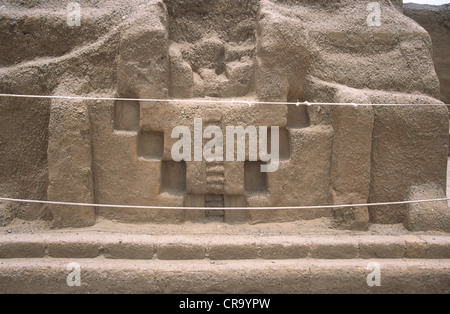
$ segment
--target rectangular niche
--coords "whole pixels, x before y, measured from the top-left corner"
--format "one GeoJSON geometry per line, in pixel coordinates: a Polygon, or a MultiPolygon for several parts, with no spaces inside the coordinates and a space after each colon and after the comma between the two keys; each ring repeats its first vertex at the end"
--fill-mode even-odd
{"type": "Polygon", "coordinates": [[[261,165],[265,163],[257,161],[258,162],[246,161],[244,164],[244,187],[246,192],[251,193],[268,193],[267,182],[267,173],[261,171],[261,165]]]}
{"type": "Polygon", "coordinates": [[[309,115],[307,109],[307,107],[303,105],[297,106],[293,104],[289,104],[291,105],[288,105],[287,128],[305,128],[310,126],[310,122],[309,115]]]}
{"type": "Polygon", "coordinates": [[[161,168],[161,176],[160,193],[166,192],[172,194],[184,194],[186,190],[186,162],[182,161],[183,162],[167,161],[162,161],[161,168]]]}
{"type": "Polygon", "coordinates": [[[155,131],[140,131],[138,138],[138,143],[137,148],[139,157],[150,160],[162,160],[164,155],[164,133],[155,131]]]}
{"type": "Polygon", "coordinates": [[[115,130],[124,131],[138,131],[140,126],[140,106],[139,101],[127,101],[117,100],[114,105],[114,126],[115,130]]]}
{"type": "MultiPolygon", "coordinates": [[[[289,160],[290,158],[290,146],[289,131],[285,128],[279,128],[279,160],[289,160]]],[[[270,155],[271,152],[271,142],[272,138],[271,133],[272,132],[271,128],[268,128],[268,135],[267,133],[268,145],[267,150],[270,155]]]]}

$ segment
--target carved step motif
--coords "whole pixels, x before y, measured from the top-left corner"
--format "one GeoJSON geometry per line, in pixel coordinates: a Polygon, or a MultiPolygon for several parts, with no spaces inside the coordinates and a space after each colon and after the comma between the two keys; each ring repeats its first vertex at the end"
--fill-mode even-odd
{"type": "MultiPolygon", "coordinates": [[[[225,207],[224,201],[225,183],[225,166],[223,161],[215,161],[211,162],[206,162],[206,173],[207,193],[205,200],[205,207],[225,207]]],[[[205,127],[216,125],[220,125],[221,119],[220,113],[214,110],[213,112],[208,112],[206,116],[205,127]]],[[[224,217],[225,214],[223,210],[212,210],[206,212],[206,217],[224,217]]]]}

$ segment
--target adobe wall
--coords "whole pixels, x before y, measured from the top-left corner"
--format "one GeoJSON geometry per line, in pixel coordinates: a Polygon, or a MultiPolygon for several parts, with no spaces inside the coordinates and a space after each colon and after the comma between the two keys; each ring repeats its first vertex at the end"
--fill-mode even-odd
{"type": "MultiPolygon", "coordinates": [[[[230,100],[228,104],[172,102],[76,101],[58,100],[44,101],[39,134],[27,132],[20,138],[2,123],[4,141],[15,147],[20,143],[34,143],[41,154],[17,153],[13,150],[2,150],[5,168],[9,169],[13,159],[32,164],[44,175],[38,180],[43,189],[33,192],[24,185],[3,184],[2,195],[88,203],[169,206],[237,206],[242,207],[320,205],[408,200],[416,196],[415,187],[423,187],[422,193],[445,196],[448,143],[448,119],[445,106],[439,105],[439,84],[431,56],[431,39],[427,32],[401,13],[398,2],[381,1],[382,23],[376,27],[366,25],[368,1],[292,1],[198,0],[187,2],[154,0],[121,2],[103,1],[83,21],[80,32],[97,24],[99,37],[85,36],[82,42],[63,50],[46,51],[45,58],[24,53],[13,56],[15,49],[2,53],[1,93],[84,95],[102,97],[230,100]],[[258,161],[232,162],[174,162],[170,151],[176,140],[171,138],[173,128],[184,124],[194,133],[193,121],[201,116],[204,126],[278,126],[280,130],[280,167],[273,173],[260,173],[258,161]],[[355,107],[263,105],[248,106],[245,102],[232,102],[232,98],[239,101],[284,101],[432,104],[424,107],[361,106],[355,107]]],[[[449,227],[447,206],[438,210],[444,215],[444,226],[410,223],[411,209],[404,205],[361,208],[298,210],[220,212],[99,208],[90,207],[76,208],[55,206],[35,207],[20,215],[14,205],[4,204],[16,216],[35,218],[40,215],[52,220],[55,227],[91,226],[99,216],[118,221],[180,223],[187,220],[222,219],[226,221],[255,223],[331,217],[339,228],[366,229],[369,223],[404,223],[409,228],[444,229],[449,227]]],[[[3,119],[13,108],[11,99],[0,98],[3,119]]],[[[35,101],[20,99],[15,109],[25,113],[35,101]]],[[[4,182],[21,182],[8,171],[0,173],[4,182]]],[[[31,122],[20,114],[15,125],[25,128],[31,122]]],[[[6,18],[4,29],[9,29],[17,17],[6,18]]],[[[433,217],[434,204],[423,210],[433,217]]],[[[80,1],[82,6],[96,6],[88,1],[80,1]]],[[[54,23],[65,23],[54,14],[54,23]]],[[[14,39],[17,33],[5,33],[14,39]]],[[[75,37],[82,35],[71,29],[75,37]]]]}

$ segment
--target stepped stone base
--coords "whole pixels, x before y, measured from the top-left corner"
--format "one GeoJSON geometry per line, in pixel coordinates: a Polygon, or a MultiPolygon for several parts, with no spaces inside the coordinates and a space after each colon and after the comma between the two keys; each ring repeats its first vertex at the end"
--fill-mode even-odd
{"type": "Polygon", "coordinates": [[[67,274],[66,267],[73,259],[47,259],[16,259],[4,261],[0,264],[0,293],[180,293],[283,293],[287,294],[298,293],[450,293],[450,262],[446,260],[434,260],[430,261],[413,259],[405,261],[398,259],[376,260],[381,266],[381,285],[372,287],[367,286],[366,278],[370,272],[366,270],[368,262],[360,259],[352,260],[315,260],[301,259],[270,261],[262,260],[222,261],[211,264],[208,260],[177,261],[139,261],[96,259],[82,259],[75,261],[81,265],[81,287],[69,287],[66,283],[67,274]]]}
{"type": "Polygon", "coordinates": [[[132,230],[128,225],[102,221],[90,228],[67,230],[41,230],[18,226],[8,232],[0,227],[0,293],[251,293],[450,293],[450,234],[434,232],[409,232],[400,225],[389,226],[371,225],[368,232],[343,231],[331,229],[326,220],[318,220],[306,224],[299,222],[290,224],[232,225],[220,222],[200,223],[189,223],[177,226],[137,224],[132,230]],[[80,265],[80,286],[69,286],[66,279],[72,271],[68,266],[71,262],[80,265]],[[380,286],[368,286],[367,279],[373,271],[368,264],[378,263],[380,270],[380,286]],[[173,234],[168,235],[169,228],[173,234]]]}

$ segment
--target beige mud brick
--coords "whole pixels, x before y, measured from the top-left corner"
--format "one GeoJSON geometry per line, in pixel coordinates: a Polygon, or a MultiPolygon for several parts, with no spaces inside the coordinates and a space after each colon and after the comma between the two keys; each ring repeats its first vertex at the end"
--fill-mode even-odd
{"type": "Polygon", "coordinates": [[[437,291],[448,291],[449,287],[448,283],[450,279],[449,264],[447,260],[417,260],[414,259],[400,262],[393,260],[386,260],[388,261],[379,260],[381,276],[381,287],[375,287],[374,291],[379,291],[383,293],[394,293],[398,294],[407,293],[437,293],[437,291]]]}
{"type": "Polygon", "coordinates": [[[307,258],[309,251],[309,246],[306,238],[304,241],[286,242],[269,241],[267,242],[263,240],[260,244],[260,252],[259,257],[265,259],[294,259],[307,258]]]}
{"type": "MultiPolygon", "coordinates": [[[[49,126],[48,162],[49,182],[47,193],[47,199],[51,201],[82,203],[95,204],[92,164],[92,158],[91,149],[92,141],[89,118],[88,103],[83,101],[74,102],[56,99],[52,101],[49,126]]],[[[95,221],[95,211],[93,206],[73,206],[47,205],[53,215],[53,226],[59,228],[70,227],[84,227],[93,225],[95,221]]],[[[69,86],[60,86],[58,90],[67,90],[69,86]]]]}
{"type": "Polygon", "coordinates": [[[399,237],[401,238],[405,241],[406,247],[406,252],[405,257],[408,258],[424,258],[426,257],[426,253],[427,245],[426,241],[420,238],[420,236],[407,235],[403,235],[399,237]]]}
{"type": "Polygon", "coordinates": [[[450,258],[450,242],[448,238],[448,237],[436,235],[420,235],[419,237],[427,243],[427,248],[426,257],[429,258],[442,259],[446,258],[450,258]]]}
{"type": "Polygon", "coordinates": [[[327,238],[323,237],[319,237],[312,239],[309,243],[311,249],[310,254],[310,258],[321,259],[347,259],[356,258],[358,255],[358,240],[355,238],[350,240],[347,238],[341,238],[343,239],[332,237],[327,238]]]}
{"type": "Polygon", "coordinates": [[[204,259],[206,251],[206,245],[199,244],[193,243],[185,243],[182,242],[178,243],[162,243],[157,246],[157,258],[163,260],[188,260],[190,259],[195,260],[204,259]]]}
{"type": "Polygon", "coordinates": [[[150,243],[143,242],[133,243],[135,242],[122,241],[118,239],[116,243],[109,243],[102,246],[103,250],[103,253],[106,258],[115,259],[146,260],[153,259],[156,250],[154,243],[148,242],[150,243]]]}
{"type": "MultiPolygon", "coordinates": [[[[372,134],[374,119],[374,114],[372,108],[368,106],[350,107],[341,107],[337,106],[333,108],[333,127],[335,131],[335,135],[333,143],[332,179],[333,185],[333,203],[338,205],[345,204],[364,204],[368,201],[370,182],[370,163],[372,134]]],[[[369,221],[369,212],[367,207],[347,207],[333,210],[336,226],[341,228],[348,229],[367,230],[369,221]]],[[[347,102],[364,103],[368,100],[366,96],[355,93],[341,91],[342,96],[337,98],[338,102],[347,102]]]]}
{"type": "Polygon", "coordinates": [[[42,258],[45,254],[46,246],[44,242],[12,241],[6,241],[0,243],[0,258],[42,258]]]}
{"type": "Polygon", "coordinates": [[[306,260],[280,261],[223,261],[212,264],[209,260],[195,261],[130,261],[101,259],[83,259],[76,261],[82,266],[82,287],[69,287],[65,281],[69,272],[64,272],[70,259],[15,259],[2,261],[0,265],[0,279],[9,285],[0,285],[0,293],[34,293],[38,291],[45,293],[55,292],[64,293],[84,292],[99,293],[117,292],[126,293],[243,293],[247,294],[256,293],[384,293],[449,293],[450,266],[447,260],[424,261],[420,260],[403,261],[395,260],[380,260],[381,272],[381,287],[368,287],[366,279],[370,272],[367,268],[367,261],[336,261],[324,260],[311,262],[306,260]]]}
{"type": "Polygon", "coordinates": [[[359,238],[359,257],[364,259],[385,258],[403,258],[405,254],[406,247],[405,240],[399,237],[395,236],[367,236],[359,238]]]}
{"type": "MultiPolygon", "coordinates": [[[[375,116],[373,139],[371,171],[372,171],[371,186],[369,201],[373,203],[408,200],[412,200],[412,196],[409,196],[409,189],[414,186],[420,186],[426,183],[432,183],[433,187],[428,194],[435,194],[444,189],[446,182],[446,172],[441,170],[446,169],[448,137],[448,112],[445,106],[439,105],[435,106],[406,106],[394,107],[382,106],[374,108],[375,116]],[[434,151],[427,158],[423,158],[424,147],[427,147],[427,151],[434,151]],[[412,138],[409,134],[416,134],[412,138]],[[394,151],[391,147],[397,147],[394,151]]],[[[372,223],[399,223],[403,222],[406,205],[391,205],[387,206],[374,206],[369,209],[372,223]]]]}
{"type": "Polygon", "coordinates": [[[59,258],[65,257],[66,258],[94,258],[99,256],[100,252],[100,244],[95,242],[79,242],[74,239],[70,240],[71,241],[52,242],[48,244],[48,254],[50,257],[59,258]]]}
{"type": "Polygon", "coordinates": [[[319,260],[317,261],[312,261],[310,265],[310,273],[309,277],[311,293],[318,293],[320,294],[325,293],[330,294],[339,291],[340,287],[346,286],[348,293],[364,293],[368,291],[368,286],[366,280],[367,274],[369,273],[361,263],[356,261],[328,260],[319,260]]]}
{"type": "Polygon", "coordinates": [[[255,259],[258,255],[258,248],[256,243],[241,243],[237,246],[233,244],[225,244],[215,243],[209,245],[207,251],[208,257],[212,260],[220,260],[243,259],[255,259]]]}

